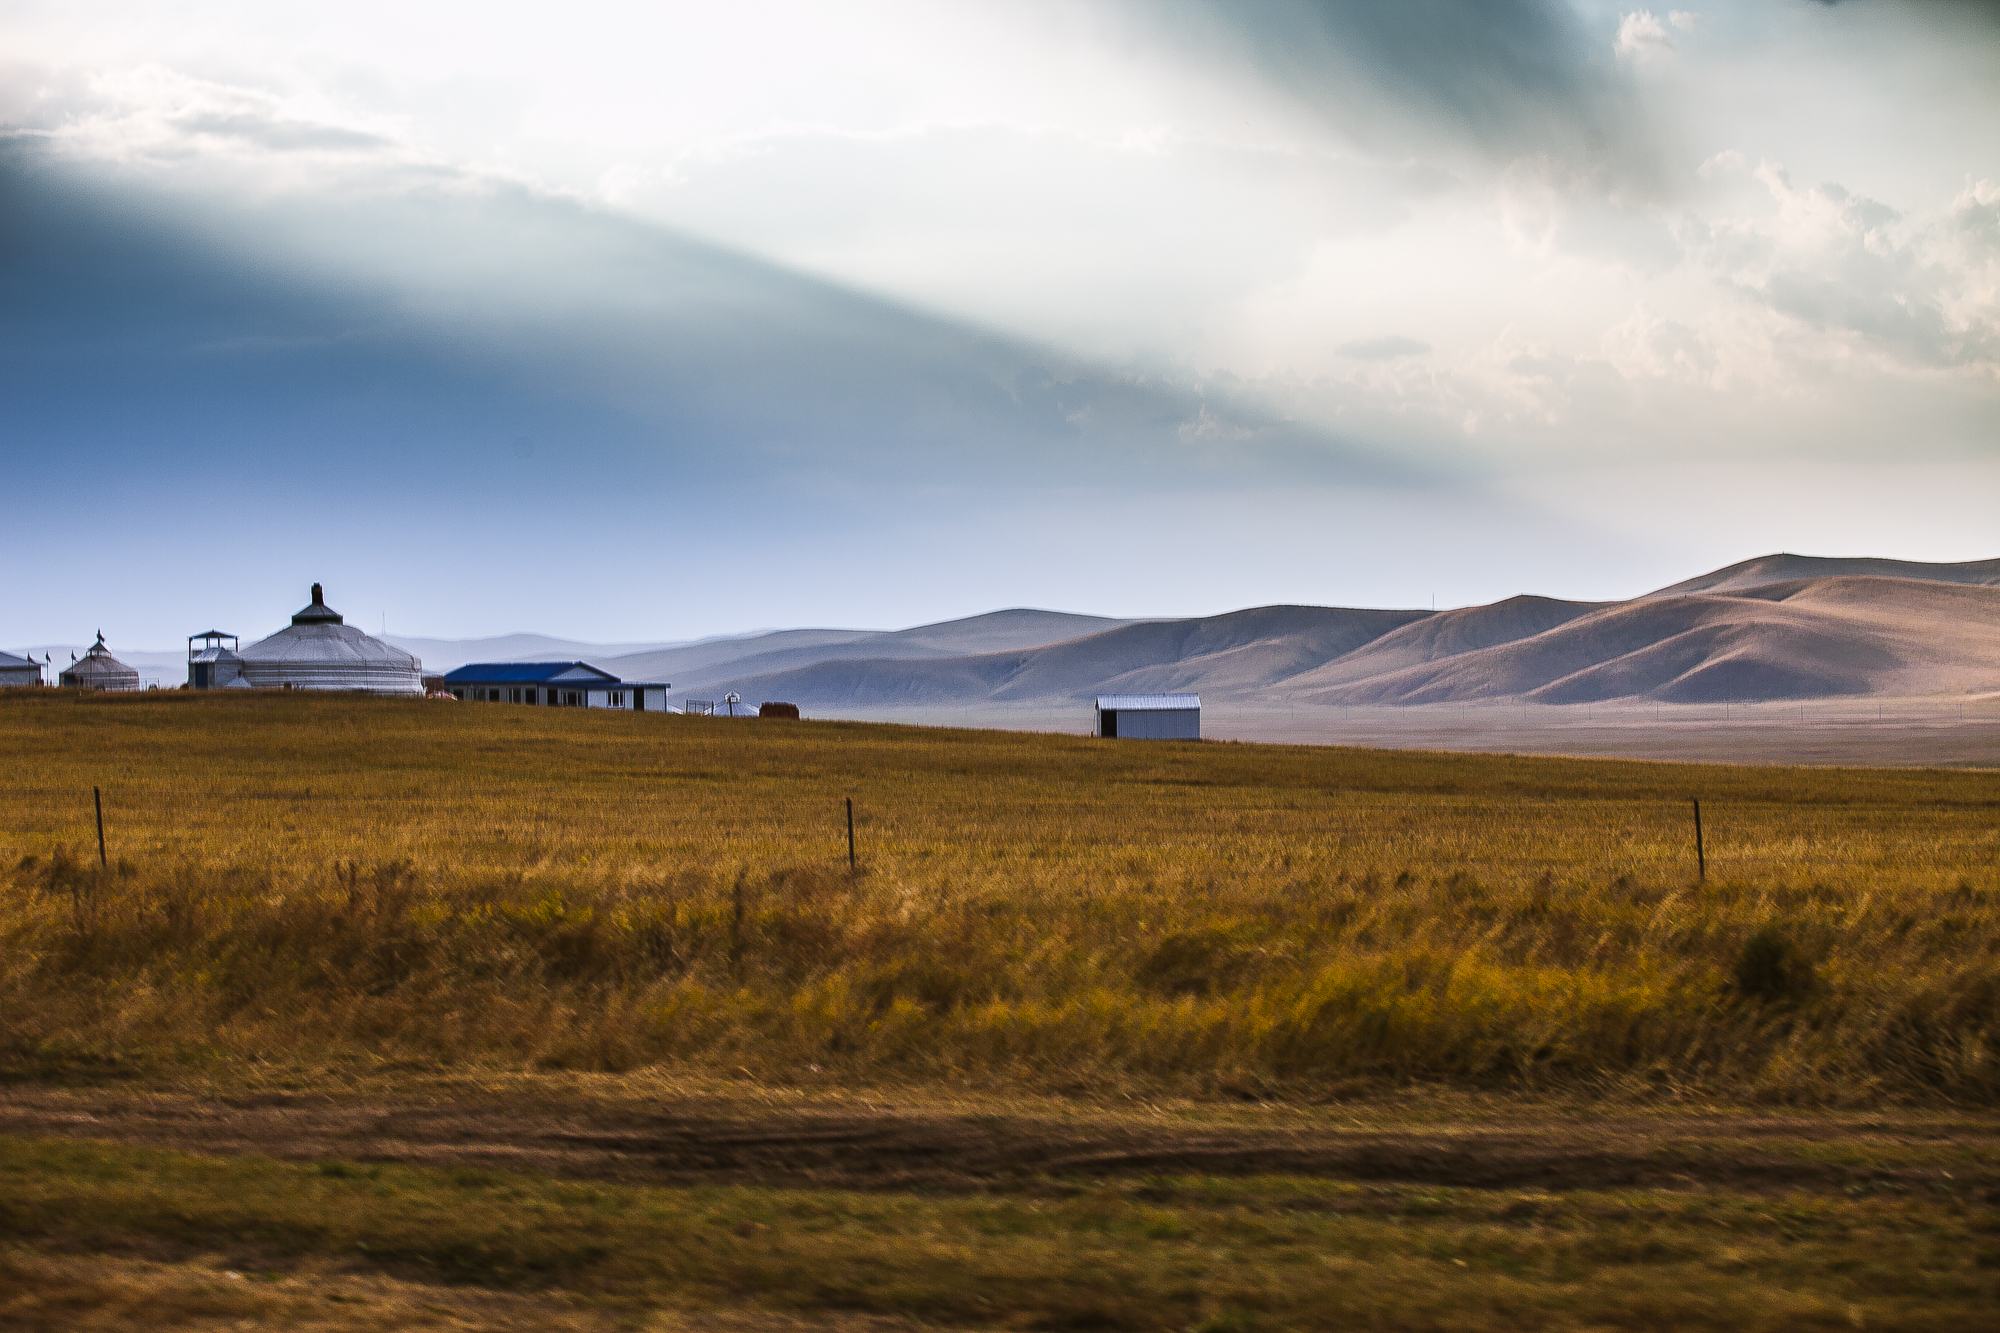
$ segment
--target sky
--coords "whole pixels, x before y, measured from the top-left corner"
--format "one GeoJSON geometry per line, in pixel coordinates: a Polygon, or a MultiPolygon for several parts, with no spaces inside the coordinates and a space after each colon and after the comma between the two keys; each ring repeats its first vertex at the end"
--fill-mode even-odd
{"type": "Polygon", "coordinates": [[[314,581],[360,626],[451,638],[530,630],[584,640],[667,640],[785,625],[901,626],[1022,604],[1121,616],[1196,615],[1273,602],[1442,608],[1527,593],[1618,599],[1768,551],[1966,561],[2000,553],[2000,6],[1963,0],[1758,0],[1679,11],[1572,0],[746,0],[742,3],[181,0],[0,2],[0,514],[17,556],[0,601],[0,646],[89,641],[162,649],[211,626],[254,637],[281,626],[314,581]]]}

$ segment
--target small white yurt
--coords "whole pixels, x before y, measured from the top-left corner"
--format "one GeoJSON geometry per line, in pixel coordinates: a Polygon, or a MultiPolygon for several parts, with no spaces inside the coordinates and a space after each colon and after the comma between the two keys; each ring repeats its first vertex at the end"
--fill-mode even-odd
{"type": "Polygon", "coordinates": [[[253,687],[353,691],[381,694],[421,696],[423,692],[421,662],[417,657],[344,624],[344,617],[325,605],[321,585],[313,584],[310,604],[292,617],[290,626],[240,651],[240,679],[253,687]]]}

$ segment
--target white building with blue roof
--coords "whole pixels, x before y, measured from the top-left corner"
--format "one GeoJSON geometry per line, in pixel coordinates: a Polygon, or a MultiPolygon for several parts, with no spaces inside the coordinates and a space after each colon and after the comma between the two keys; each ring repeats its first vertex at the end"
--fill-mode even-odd
{"type": "Polygon", "coordinates": [[[669,712],[667,698],[671,683],[627,681],[581,661],[566,662],[474,663],[459,667],[443,676],[440,686],[460,701],[499,702],[529,705],[619,709],[659,712],[669,712]]]}

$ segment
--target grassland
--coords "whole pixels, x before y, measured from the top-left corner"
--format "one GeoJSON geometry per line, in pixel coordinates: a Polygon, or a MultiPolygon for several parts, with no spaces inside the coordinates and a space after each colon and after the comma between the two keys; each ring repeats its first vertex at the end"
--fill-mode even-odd
{"type": "Polygon", "coordinates": [[[0,1175],[0,1327],[121,1326],[171,1307],[184,1322],[472,1326],[712,1317],[924,1320],[980,1327],[1975,1327],[2000,1291],[1993,1111],[2000,1071],[2000,773],[1761,769],[1077,738],[302,697],[79,698],[47,692],[0,698],[0,1069],[10,1081],[0,1175]],[[912,1160],[982,1160],[962,1137],[810,1121],[832,1105],[1026,1126],[1032,1098],[1153,1117],[1119,1128],[1018,1131],[993,1169],[943,1176],[766,1155],[722,1171],[713,1155],[776,1112],[696,1108],[699,1097],[790,1099],[785,1144],[874,1137],[912,1160]],[[392,1151],[352,1124],[391,1124],[410,1105],[495,1106],[501,1088],[533,1087],[544,1109],[509,1131],[513,1144],[640,1136],[610,1155],[469,1153],[465,1132],[392,1151]],[[1605,1167],[1609,1122],[1685,1125],[1605,1167]],[[655,1125],[664,1104],[705,1146],[677,1176],[655,1125]],[[1554,1145],[1545,1178],[1496,1167],[1516,1140],[1554,1145]],[[1393,1123],[1431,1135],[1384,1158],[1352,1137],[1393,1123]],[[193,1107],[170,1133],[132,1127],[174,1097],[193,1107]],[[1702,800],[1709,876],[1697,880],[1689,800],[1702,800]],[[109,865],[98,866],[91,788],[103,789],[109,865]],[[347,1107],[351,1133],[317,1138],[307,1122],[347,1107]],[[259,1131],[213,1109],[276,1105],[259,1131]],[[859,867],[849,871],[842,802],[854,798],[859,867]]]}
{"type": "Polygon", "coordinates": [[[1937,1095],[1991,1104],[2000,1079],[2000,773],[1713,768],[1226,745],[1112,745],[1081,738],[740,722],[338,699],[74,699],[50,694],[0,704],[0,755],[12,792],[0,822],[8,1057],[18,1062],[393,1059],[617,1070],[666,1062],[779,1076],[954,1079],[986,1085],[1334,1088],[1369,1081],[1654,1088],[1816,1102],[1937,1095]],[[1710,875],[1697,882],[1689,800],[1704,800],[1710,875]],[[96,867],[91,788],[103,789],[112,866],[96,867]],[[854,798],[861,869],[848,872],[842,816],[854,798]]]}

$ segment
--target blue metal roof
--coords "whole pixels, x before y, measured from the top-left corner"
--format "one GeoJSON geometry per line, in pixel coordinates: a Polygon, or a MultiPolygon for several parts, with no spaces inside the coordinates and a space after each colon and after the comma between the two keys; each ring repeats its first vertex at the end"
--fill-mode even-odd
{"type": "Polygon", "coordinates": [[[620,678],[579,661],[573,662],[477,663],[462,666],[446,674],[443,679],[447,684],[468,683],[544,683],[564,677],[581,683],[598,684],[620,684],[620,678]]]}
{"type": "Polygon", "coordinates": [[[1102,711],[1151,711],[1198,710],[1201,706],[1199,694],[1157,694],[1153,695],[1113,695],[1096,697],[1096,708],[1102,711]]]}

